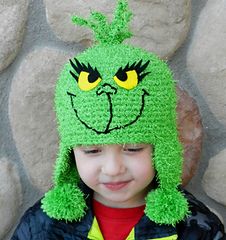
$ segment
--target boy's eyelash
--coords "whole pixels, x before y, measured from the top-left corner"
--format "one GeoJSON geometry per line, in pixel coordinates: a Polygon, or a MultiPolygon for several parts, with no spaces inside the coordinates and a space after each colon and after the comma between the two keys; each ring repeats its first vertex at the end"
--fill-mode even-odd
{"type": "Polygon", "coordinates": [[[139,148],[124,148],[124,151],[134,152],[138,152],[144,149],[141,147],[139,148]]]}
{"type": "Polygon", "coordinates": [[[93,154],[98,153],[102,150],[98,149],[91,149],[89,150],[83,150],[85,154],[93,154]]]}
{"type": "MultiPolygon", "coordinates": [[[[128,152],[138,152],[143,150],[145,148],[141,147],[134,147],[130,146],[132,147],[128,146],[129,147],[125,146],[122,150],[128,152]]],[[[96,148],[91,149],[93,148],[89,149],[83,149],[83,152],[86,154],[96,154],[102,151],[102,149],[96,148]]]]}

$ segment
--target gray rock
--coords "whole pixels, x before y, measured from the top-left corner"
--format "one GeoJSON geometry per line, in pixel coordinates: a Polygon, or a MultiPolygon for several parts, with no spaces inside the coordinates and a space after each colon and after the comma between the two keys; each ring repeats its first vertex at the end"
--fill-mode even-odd
{"type": "Polygon", "coordinates": [[[8,161],[4,158],[0,159],[0,224],[0,239],[4,239],[3,238],[14,224],[17,218],[19,213],[18,211],[20,208],[22,202],[22,198],[21,185],[19,177],[15,167],[8,161]]]}
{"type": "Polygon", "coordinates": [[[0,28],[0,72],[6,68],[15,58],[22,44],[23,37],[27,18],[28,0],[0,0],[0,23],[1,21],[0,28]]]}
{"type": "Polygon", "coordinates": [[[226,125],[226,96],[225,92],[226,86],[226,54],[225,56],[226,48],[226,33],[225,28],[226,16],[225,11],[226,5],[226,1],[211,1],[209,0],[201,12],[194,33],[193,39],[188,52],[187,62],[189,70],[195,79],[201,93],[206,100],[211,110],[220,122],[226,125]]]}
{"type": "Polygon", "coordinates": [[[58,139],[56,129],[56,125],[55,114],[53,110],[54,86],[61,67],[69,58],[66,53],[60,52],[56,49],[44,48],[42,49],[37,49],[26,56],[21,65],[13,80],[9,100],[9,115],[14,139],[22,161],[32,183],[42,191],[46,191],[51,185],[51,179],[53,167],[58,147],[58,139]]]}
{"type": "MultiPolygon", "coordinates": [[[[141,0],[140,1],[130,0],[129,4],[134,14],[134,17],[131,25],[134,35],[133,39],[126,41],[156,53],[163,58],[168,58],[179,48],[185,39],[190,26],[191,6],[191,0],[176,0],[172,1],[168,0],[153,0],[149,1],[141,0]]],[[[57,37],[66,42],[83,42],[86,46],[91,44],[92,35],[91,31],[83,27],[78,27],[71,23],[71,15],[78,15],[87,19],[91,10],[104,12],[112,20],[112,13],[115,8],[116,1],[99,0],[93,1],[76,1],[66,0],[62,1],[58,0],[53,1],[51,0],[44,0],[46,8],[47,20],[57,37]]]]}
{"type": "Polygon", "coordinates": [[[209,196],[218,202],[226,206],[226,187],[225,189],[226,183],[226,170],[225,172],[226,166],[226,149],[225,149],[215,156],[210,160],[209,165],[204,175],[202,183],[204,189],[208,196],[209,196]]]}

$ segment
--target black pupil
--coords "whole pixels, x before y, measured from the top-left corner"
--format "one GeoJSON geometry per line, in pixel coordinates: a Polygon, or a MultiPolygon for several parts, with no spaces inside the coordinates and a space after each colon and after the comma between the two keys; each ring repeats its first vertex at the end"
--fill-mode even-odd
{"type": "Polygon", "coordinates": [[[88,82],[91,83],[95,82],[99,77],[99,73],[97,71],[93,71],[89,73],[88,78],[88,82]]]}
{"type": "Polygon", "coordinates": [[[121,70],[119,70],[116,75],[118,79],[120,79],[122,81],[126,81],[127,80],[127,76],[126,72],[125,72],[121,70]]]}

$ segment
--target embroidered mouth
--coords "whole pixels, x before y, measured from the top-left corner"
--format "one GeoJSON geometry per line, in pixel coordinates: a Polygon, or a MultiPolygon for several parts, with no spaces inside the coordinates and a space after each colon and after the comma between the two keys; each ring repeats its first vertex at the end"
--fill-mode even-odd
{"type": "Polygon", "coordinates": [[[97,95],[106,94],[108,100],[109,106],[109,115],[110,113],[109,119],[104,130],[101,131],[94,128],[88,124],[83,120],[80,118],[77,110],[74,105],[73,99],[77,96],[76,95],[69,92],[66,93],[70,96],[71,104],[72,107],[78,120],[87,128],[91,130],[92,130],[98,134],[107,134],[114,130],[119,130],[117,129],[125,128],[137,122],[142,115],[145,105],[145,97],[150,95],[149,94],[145,89],[142,89],[141,104],[140,109],[136,117],[134,117],[134,119],[127,123],[123,125],[114,127],[111,128],[111,123],[114,116],[113,117],[113,113],[112,96],[111,98],[112,93],[106,92],[101,92],[98,94],[97,92],[97,95]]]}

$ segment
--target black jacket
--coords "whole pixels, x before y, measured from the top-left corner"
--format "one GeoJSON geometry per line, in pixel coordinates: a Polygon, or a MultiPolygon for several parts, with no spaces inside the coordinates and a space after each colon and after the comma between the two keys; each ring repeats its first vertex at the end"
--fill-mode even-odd
{"type": "MultiPolygon", "coordinates": [[[[224,227],[216,215],[211,212],[206,206],[189,193],[185,191],[185,195],[188,199],[191,215],[184,220],[177,224],[176,228],[166,225],[159,225],[151,221],[144,215],[133,229],[133,237],[127,238],[130,239],[139,240],[162,239],[197,240],[225,240],[224,227]]],[[[93,239],[100,240],[99,235],[92,238],[88,237],[90,230],[95,218],[92,211],[91,206],[89,209],[85,217],[79,222],[68,222],[55,220],[50,218],[44,213],[40,207],[40,200],[35,205],[26,211],[11,239],[12,240],[78,240],[93,239]]]]}

